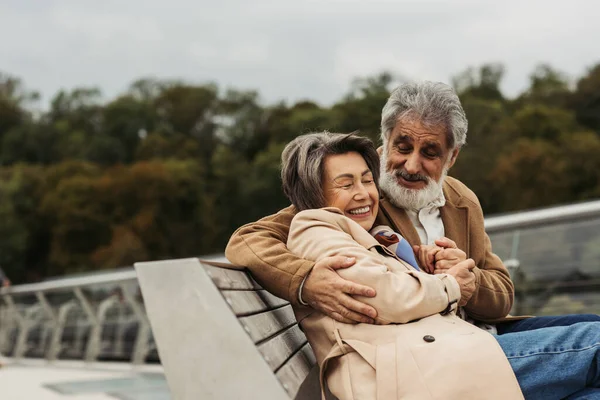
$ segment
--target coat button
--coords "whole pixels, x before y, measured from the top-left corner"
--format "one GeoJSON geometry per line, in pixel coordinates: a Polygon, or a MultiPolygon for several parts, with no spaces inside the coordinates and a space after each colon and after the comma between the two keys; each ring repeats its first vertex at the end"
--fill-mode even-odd
{"type": "Polygon", "coordinates": [[[430,335],[427,335],[423,337],[423,340],[426,342],[430,343],[435,341],[435,337],[430,335]]]}

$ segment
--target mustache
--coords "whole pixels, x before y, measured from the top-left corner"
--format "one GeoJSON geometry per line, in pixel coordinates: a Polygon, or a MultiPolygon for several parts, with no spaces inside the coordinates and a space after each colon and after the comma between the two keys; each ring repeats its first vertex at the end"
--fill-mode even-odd
{"type": "Polygon", "coordinates": [[[425,175],[416,173],[417,174],[411,174],[406,171],[407,170],[401,169],[400,169],[392,171],[393,175],[397,177],[401,177],[406,180],[414,182],[419,181],[429,182],[429,177],[425,175]]]}

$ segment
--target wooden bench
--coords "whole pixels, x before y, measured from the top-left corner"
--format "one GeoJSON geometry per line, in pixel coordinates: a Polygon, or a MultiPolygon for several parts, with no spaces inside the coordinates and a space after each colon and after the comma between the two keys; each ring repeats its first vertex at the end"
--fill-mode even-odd
{"type": "Polygon", "coordinates": [[[246,271],[233,268],[230,264],[203,261],[194,258],[188,259],[139,263],[135,265],[147,312],[168,383],[174,399],[268,399],[320,399],[318,371],[311,348],[295,320],[293,312],[289,303],[268,293],[258,285],[246,271]]]}

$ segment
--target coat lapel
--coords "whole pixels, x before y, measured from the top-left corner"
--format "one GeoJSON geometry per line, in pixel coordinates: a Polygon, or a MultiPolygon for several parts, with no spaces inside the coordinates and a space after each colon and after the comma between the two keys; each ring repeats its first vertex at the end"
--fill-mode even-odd
{"type": "Polygon", "coordinates": [[[395,231],[399,233],[412,245],[420,245],[421,242],[417,232],[405,211],[395,206],[385,199],[380,200],[380,211],[377,220],[377,224],[387,225],[395,231]]]}
{"type": "Polygon", "coordinates": [[[458,248],[468,253],[469,249],[469,230],[468,226],[469,216],[469,210],[467,206],[463,204],[462,197],[457,197],[455,193],[449,192],[446,185],[444,185],[444,193],[446,200],[446,204],[440,208],[440,212],[444,227],[445,236],[456,242],[458,248]]]}

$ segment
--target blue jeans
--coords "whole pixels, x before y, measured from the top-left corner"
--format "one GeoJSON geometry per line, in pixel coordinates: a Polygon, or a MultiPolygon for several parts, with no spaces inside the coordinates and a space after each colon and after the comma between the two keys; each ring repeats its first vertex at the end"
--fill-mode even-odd
{"type": "Polygon", "coordinates": [[[542,328],[557,326],[567,326],[582,322],[592,322],[596,321],[600,322],[600,315],[592,314],[570,314],[572,315],[535,317],[517,321],[500,323],[496,325],[497,330],[499,335],[509,333],[519,332],[542,328]]]}
{"type": "Polygon", "coordinates": [[[516,376],[524,395],[527,400],[579,399],[600,400],[600,322],[583,322],[568,326],[558,326],[504,334],[495,336],[506,355],[516,376]]]}

